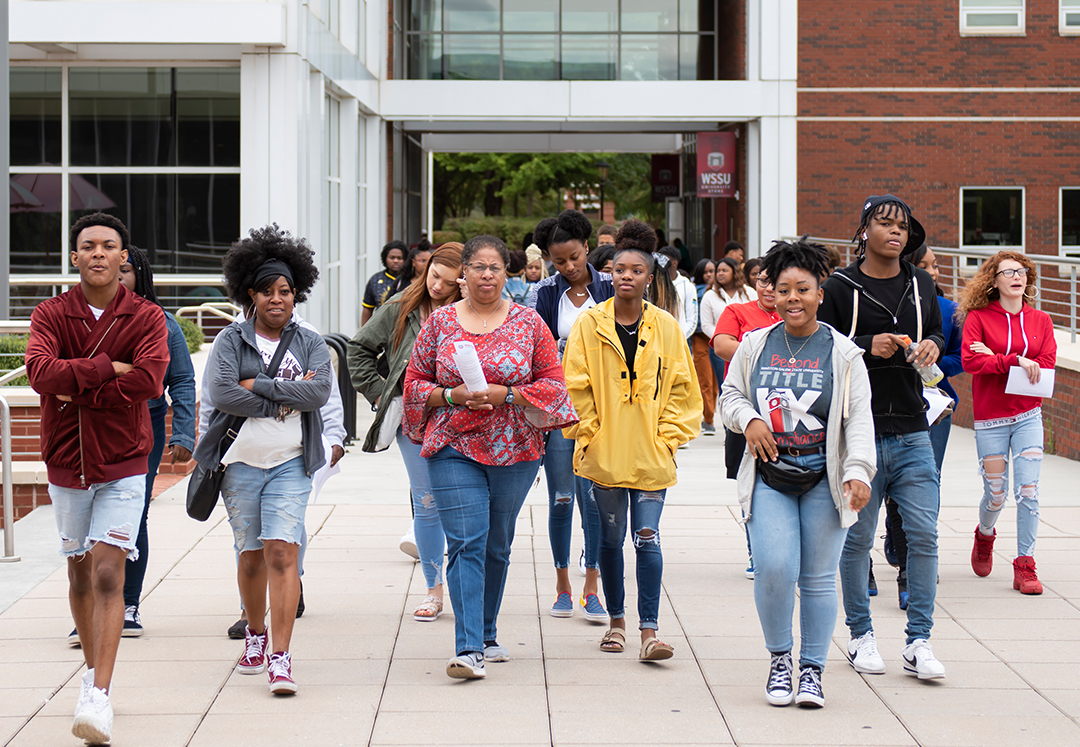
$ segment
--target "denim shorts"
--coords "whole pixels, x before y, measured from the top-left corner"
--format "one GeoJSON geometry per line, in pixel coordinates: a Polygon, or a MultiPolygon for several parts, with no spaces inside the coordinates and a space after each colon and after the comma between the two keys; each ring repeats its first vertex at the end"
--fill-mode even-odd
{"type": "Polygon", "coordinates": [[[88,489],[75,489],[49,484],[48,489],[60,538],[60,554],[68,558],[80,556],[89,551],[95,543],[100,542],[126,550],[128,560],[138,559],[136,542],[144,508],[146,489],[146,474],[139,474],[108,482],[91,484],[88,489]]]}
{"type": "Polygon", "coordinates": [[[270,468],[258,468],[237,461],[228,465],[222,483],[222,495],[229,521],[234,533],[234,547],[238,553],[262,549],[265,540],[279,540],[298,545],[302,539],[306,509],[311,489],[311,479],[304,471],[304,458],[300,456],[270,468]]]}

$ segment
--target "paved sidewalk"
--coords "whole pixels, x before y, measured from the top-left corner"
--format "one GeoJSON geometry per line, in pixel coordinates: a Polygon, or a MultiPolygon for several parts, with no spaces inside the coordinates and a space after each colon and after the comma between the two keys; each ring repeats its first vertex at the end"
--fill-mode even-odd
{"type": "MultiPolygon", "coordinates": [[[[744,578],[745,542],[732,482],[721,479],[722,439],[701,438],[679,454],[681,484],[670,492],[661,525],[665,562],[660,634],[677,649],[675,658],[662,664],[640,664],[633,639],[623,655],[601,653],[597,645],[605,626],[547,615],[554,593],[544,482],[534,488],[520,517],[500,624],[500,642],[512,651],[510,663],[489,664],[487,680],[466,682],[447,679],[443,666],[453,651],[453,614],[432,623],[414,623],[410,612],[424,594],[421,569],[396,548],[408,522],[407,479],[396,450],[365,456],[355,445],[307,517],[311,540],[304,581],[308,611],[296,625],[293,650],[299,695],[285,699],[270,696],[263,676],[241,676],[232,671],[243,644],[225,638],[238,608],[230,531],[220,508],[205,525],[183,514],[184,482],[166,491],[150,508],[151,554],[142,612],[146,635],[122,641],[114,683],[115,743],[118,747],[270,745],[620,745],[631,744],[1055,746],[1080,743],[1080,498],[1080,464],[1047,456],[1042,479],[1043,511],[1037,558],[1046,593],[1026,598],[1011,589],[1010,559],[1015,551],[1015,513],[1011,504],[1000,520],[994,574],[975,578],[968,562],[979,492],[971,432],[955,429],[943,478],[940,581],[933,645],[949,674],[945,681],[922,683],[902,674],[903,615],[897,605],[894,577],[879,549],[874,556],[881,593],[871,603],[887,674],[861,677],[845,662],[842,607],[824,681],[827,705],[823,711],[771,708],[763,697],[768,660],[753,602],[753,583],[744,578]]],[[[65,641],[72,625],[49,507],[15,526],[25,565],[0,566],[0,587],[11,594],[0,621],[0,743],[14,746],[77,745],[69,730],[83,660],[65,641]]],[[[633,571],[627,578],[631,626],[635,609],[633,571]]],[[[571,570],[576,592],[582,578],[571,570]]]]}

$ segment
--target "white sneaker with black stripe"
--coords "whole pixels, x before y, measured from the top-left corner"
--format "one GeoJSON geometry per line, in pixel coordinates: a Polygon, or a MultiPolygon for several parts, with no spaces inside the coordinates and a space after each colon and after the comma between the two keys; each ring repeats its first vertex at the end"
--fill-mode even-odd
{"type": "Polygon", "coordinates": [[[451,658],[448,662],[446,672],[449,677],[457,679],[477,679],[486,677],[483,653],[468,652],[451,658]]]}
{"type": "Polygon", "coordinates": [[[902,653],[905,673],[923,680],[945,678],[945,669],[942,663],[936,659],[929,642],[925,639],[917,639],[905,647],[902,653]]]}

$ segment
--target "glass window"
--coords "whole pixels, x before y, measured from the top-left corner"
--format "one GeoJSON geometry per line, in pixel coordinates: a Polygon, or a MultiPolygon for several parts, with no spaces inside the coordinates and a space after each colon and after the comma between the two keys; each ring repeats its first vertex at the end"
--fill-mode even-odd
{"type": "Polygon", "coordinates": [[[1080,0],[1060,0],[1060,23],[1059,25],[1061,34],[1080,34],[1080,0]]]}
{"type": "Polygon", "coordinates": [[[548,31],[557,31],[559,1],[555,0],[503,0],[503,31],[543,32],[548,31]]]}
{"type": "Polygon", "coordinates": [[[238,68],[178,68],[175,77],[176,105],[176,124],[178,155],[177,161],[179,166],[240,166],[240,73],[238,68]]]}
{"type": "Polygon", "coordinates": [[[46,271],[59,271],[67,259],[64,238],[66,230],[62,220],[61,203],[62,175],[58,173],[48,174],[23,173],[11,175],[9,192],[10,228],[9,260],[11,273],[24,273],[46,271]]]}
{"type": "Polygon", "coordinates": [[[678,37],[674,35],[654,35],[636,34],[621,36],[621,80],[644,81],[679,80],[678,51],[678,37]]]}
{"type": "Polygon", "coordinates": [[[715,54],[714,39],[712,35],[682,34],[680,38],[679,63],[679,80],[715,80],[715,54]]]}
{"type": "Polygon", "coordinates": [[[562,32],[613,32],[618,31],[618,0],[589,0],[580,4],[568,0],[563,4],[562,15],[562,32]]]}
{"type": "Polygon", "coordinates": [[[418,80],[435,80],[443,78],[442,61],[442,35],[430,34],[423,35],[411,35],[407,36],[409,68],[409,79],[418,80]]]}
{"type": "Polygon", "coordinates": [[[173,136],[171,117],[172,71],[168,68],[73,68],[69,71],[71,163],[75,165],[119,166],[156,166],[173,165],[173,136]]]}
{"type": "Polygon", "coordinates": [[[559,41],[557,35],[506,35],[504,39],[503,78],[507,80],[559,80],[559,41]]]}
{"type": "Polygon", "coordinates": [[[500,28],[500,19],[499,0],[444,0],[444,31],[491,32],[498,32],[500,28]]]}
{"type": "Polygon", "coordinates": [[[447,78],[461,80],[498,80],[500,76],[500,35],[454,35],[448,34],[443,36],[445,73],[447,78]]]}
{"type": "Polygon", "coordinates": [[[678,30],[678,0],[621,0],[621,32],[661,32],[678,30]]]}
{"type": "Polygon", "coordinates": [[[618,35],[565,35],[561,37],[562,80],[616,80],[616,69],[618,53],[618,35]]]}
{"type": "Polygon", "coordinates": [[[410,7],[411,13],[409,31],[442,31],[442,0],[412,0],[410,7]]]}
{"type": "Polygon", "coordinates": [[[31,68],[11,67],[10,74],[10,161],[13,165],[61,164],[61,136],[61,68],[31,68]]]}
{"type": "Polygon", "coordinates": [[[1024,227],[1024,197],[1022,189],[964,188],[961,190],[962,200],[962,241],[964,246],[994,246],[1023,247],[1024,227]]]}
{"type": "Polygon", "coordinates": [[[961,12],[960,16],[961,32],[981,34],[1014,34],[1025,30],[1025,0],[961,0],[961,12]]]}
{"type": "Polygon", "coordinates": [[[1080,188],[1061,188],[1061,209],[1060,218],[1061,246],[1062,252],[1075,256],[1080,253],[1080,188]]]}
{"type": "Polygon", "coordinates": [[[679,6],[679,30],[684,32],[705,31],[714,31],[713,19],[714,13],[714,3],[709,0],[680,0],[679,6]]]}

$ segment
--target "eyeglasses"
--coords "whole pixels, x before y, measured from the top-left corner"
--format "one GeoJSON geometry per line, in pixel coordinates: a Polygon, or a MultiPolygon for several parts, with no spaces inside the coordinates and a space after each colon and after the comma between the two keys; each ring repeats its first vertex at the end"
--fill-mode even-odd
{"type": "Polygon", "coordinates": [[[493,274],[497,275],[502,273],[506,268],[502,265],[493,264],[489,265],[480,263],[466,265],[468,270],[478,275],[482,274],[486,271],[489,271],[493,274]]]}
{"type": "Polygon", "coordinates": [[[756,285],[760,287],[770,287],[774,284],[765,277],[759,274],[758,278],[756,280],[756,285]]]}
{"type": "Polygon", "coordinates": [[[1028,273],[1028,268],[1023,267],[1015,269],[1011,268],[999,271],[995,275],[1001,275],[1010,279],[1017,276],[1026,277],[1028,273]]]}

